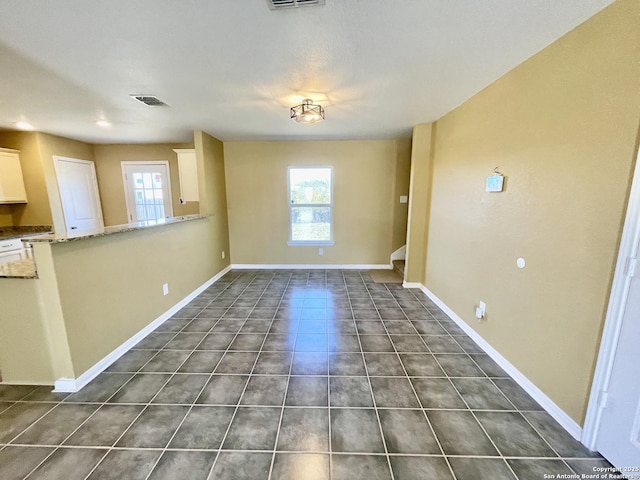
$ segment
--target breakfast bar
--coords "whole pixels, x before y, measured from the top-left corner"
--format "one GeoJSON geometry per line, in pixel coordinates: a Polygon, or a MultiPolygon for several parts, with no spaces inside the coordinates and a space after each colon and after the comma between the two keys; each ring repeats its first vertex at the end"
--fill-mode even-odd
{"type": "Polygon", "coordinates": [[[54,385],[58,391],[75,391],[117,358],[119,349],[138,341],[165,318],[197,289],[207,284],[220,269],[206,253],[216,241],[215,216],[198,214],[147,222],[140,222],[69,234],[49,234],[23,237],[23,241],[33,245],[33,257],[4,265],[0,273],[0,320],[0,368],[3,382],[54,385]]]}

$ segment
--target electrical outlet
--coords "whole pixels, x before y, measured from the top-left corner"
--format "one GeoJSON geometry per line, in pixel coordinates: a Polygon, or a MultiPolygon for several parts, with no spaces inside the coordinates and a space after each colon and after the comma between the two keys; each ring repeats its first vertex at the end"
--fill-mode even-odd
{"type": "Polygon", "coordinates": [[[169,291],[169,287],[168,283],[164,283],[162,286],[163,295],[168,295],[169,291]]]}
{"type": "Polygon", "coordinates": [[[319,248],[318,251],[318,255],[322,256],[324,252],[323,249],[324,248],[319,248]]]}
{"type": "Polygon", "coordinates": [[[480,320],[484,318],[486,314],[486,306],[485,302],[480,301],[478,306],[475,311],[475,315],[478,320],[480,320]]]}
{"type": "Polygon", "coordinates": [[[225,259],[225,251],[222,251],[221,256],[222,259],[225,259]]]}

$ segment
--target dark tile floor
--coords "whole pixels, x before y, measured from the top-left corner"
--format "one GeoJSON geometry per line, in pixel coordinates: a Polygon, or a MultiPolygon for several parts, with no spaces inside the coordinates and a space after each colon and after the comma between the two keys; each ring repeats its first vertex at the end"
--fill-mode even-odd
{"type": "Polygon", "coordinates": [[[374,284],[366,272],[330,270],[326,271],[231,271],[127,353],[80,392],[69,395],[53,394],[48,387],[0,386],[0,479],[186,479],[246,480],[276,479],[393,480],[454,479],[462,480],[541,479],[546,475],[591,473],[594,467],[609,464],[577,443],[420,291],[403,289],[399,284],[374,284]]]}

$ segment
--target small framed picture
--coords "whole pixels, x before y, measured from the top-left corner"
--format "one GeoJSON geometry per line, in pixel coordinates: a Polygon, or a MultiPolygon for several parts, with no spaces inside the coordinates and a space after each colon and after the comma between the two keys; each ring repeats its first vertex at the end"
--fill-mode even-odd
{"type": "Polygon", "coordinates": [[[500,175],[496,175],[487,177],[485,187],[486,192],[502,192],[503,188],[504,176],[500,175]]]}

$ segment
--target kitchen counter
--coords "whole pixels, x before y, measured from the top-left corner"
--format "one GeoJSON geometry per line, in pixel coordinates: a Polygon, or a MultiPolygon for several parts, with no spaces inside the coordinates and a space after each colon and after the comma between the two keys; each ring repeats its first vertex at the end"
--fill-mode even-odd
{"type": "Polygon", "coordinates": [[[37,235],[44,234],[49,234],[53,230],[51,226],[28,226],[16,227],[12,226],[10,227],[0,227],[0,240],[18,238],[37,235]]]}
{"type": "Polygon", "coordinates": [[[172,224],[207,218],[207,215],[194,214],[151,221],[136,222],[125,224],[105,227],[98,229],[77,231],[77,233],[49,234],[33,236],[27,236],[22,240],[31,243],[58,243],[69,242],[115,234],[150,228],[172,224]]]}
{"type": "MultiPolygon", "coordinates": [[[[146,221],[105,227],[93,230],[85,230],[69,234],[58,234],[50,233],[50,227],[8,227],[0,228],[0,239],[21,238],[23,242],[33,243],[60,243],[69,242],[144,229],[190,221],[204,218],[208,215],[195,214],[177,217],[173,217],[155,221],[146,221]]],[[[32,257],[0,265],[0,278],[17,278],[34,279],[38,278],[36,263],[32,257]]]]}
{"type": "Polygon", "coordinates": [[[32,257],[25,259],[0,265],[0,278],[20,278],[31,279],[38,278],[35,263],[32,257]]]}

